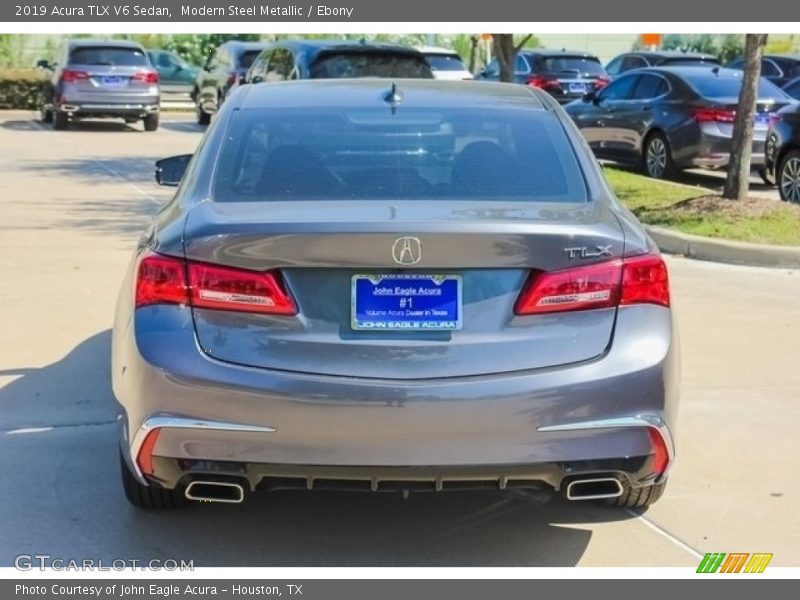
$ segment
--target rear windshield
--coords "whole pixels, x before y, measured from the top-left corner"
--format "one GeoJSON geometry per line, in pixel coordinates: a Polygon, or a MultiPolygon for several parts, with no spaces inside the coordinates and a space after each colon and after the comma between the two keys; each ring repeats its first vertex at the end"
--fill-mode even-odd
{"type": "Polygon", "coordinates": [[[434,71],[467,71],[466,67],[460,57],[455,54],[428,54],[426,57],[427,62],[434,71]]]}
{"type": "Polygon", "coordinates": [[[254,50],[249,50],[245,51],[241,54],[239,58],[239,62],[240,68],[244,69],[248,69],[253,63],[258,55],[259,55],[262,50],[256,49],[254,50]]]}
{"type": "Polygon", "coordinates": [[[393,113],[389,107],[347,110],[338,109],[240,110],[234,116],[221,151],[215,176],[214,193],[216,201],[339,200],[402,199],[410,200],[467,199],[582,202],[588,199],[583,178],[572,148],[557,118],[545,111],[479,109],[444,111],[402,108],[393,113]]]}
{"type": "Polygon", "coordinates": [[[600,75],[604,75],[605,71],[598,59],[591,57],[578,57],[561,56],[546,58],[543,61],[543,66],[545,71],[554,73],[571,72],[575,72],[579,74],[600,75]]]}
{"type": "MultiPolygon", "coordinates": [[[[742,77],[718,76],[704,72],[696,74],[684,75],[686,80],[699,95],[709,98],[738,98],[742,83],[742,77]]],[[[783,91],[765,78],[760,78],[758,94],[758,98],[789,99],[783,91]]]]}
{"type": "Polygon", "coordinates": [[[313,63],[310,68],[310,77],[323,79],[332,78],[380,77],[415,78],[433,78],[430,68],[422,56],[401,53],[381,52],[359,52],[350,51],[341,53],[331,52],[322,53],[313,63]]]}
{"type": "Polygon", "coordinates": [[[139,49],[133,48],[107,47],[98,46],[96,47],[84,47],[73,49],[70,55],[69,61],[71,64],[90,65],[125,66],[146,66],[150,64],[149,59],[145,53],[139,49]]]}

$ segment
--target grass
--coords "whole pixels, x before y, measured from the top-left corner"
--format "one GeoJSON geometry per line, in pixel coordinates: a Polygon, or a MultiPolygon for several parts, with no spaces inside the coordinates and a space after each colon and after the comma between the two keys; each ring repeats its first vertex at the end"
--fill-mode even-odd
{"type": "Polygon", "coordinates": [[[606,178],[618,197],[643,223],[671,228],[690,234],[747,242],[767,244],[800,246],[800,207],[768,198],[752,197],[743,202],[725,200],[703,188],[656,180],[631,172],[606,166],[605,171],[606,178]]]}

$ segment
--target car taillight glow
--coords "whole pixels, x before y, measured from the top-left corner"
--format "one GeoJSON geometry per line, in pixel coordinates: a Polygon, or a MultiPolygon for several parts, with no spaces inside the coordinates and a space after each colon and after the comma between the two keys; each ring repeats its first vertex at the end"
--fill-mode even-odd
{"type": "Polygon", "coordinates": [[[64,69],[61,74],[61,81],[64,83],[73,83],[80,80],[89,80],[89,73],[84,71],[75,70],[69,69],[64,69]]]}
{"type": "Polygon", "coordinates": [[[558,88],[560,85],[557,79],[553,77],[541,76],[532,76],[527,79],[525,83],[530,86],[542,89],[549,89],[558,88]]]}
{"type": "Polygon", "coordinates": [[[203,308],[284,315],[296,315],[296,309],[293,301],[284,288],[277,274],[272,272],[251,271],[200,263],[189,262],[188,268],[190,287],[190,297],[192,305],[197,308],[203,308]]]}
{"type": "Polygon", "coordinates": [[[150,253],[140,260],[137,273],[135,300],[136,308],[157,304],[190,304],[195,308],[281,315],[296,315],[295,304],[284,287],[278,273],[270,271],[254,271],[190,261],[186,262],[181,259],[150,253]]]}
{"type": "Polygon", "coordinates": [[[691,110],[692,118],[699,123],[708,122],[717,122],[732,123],[735,119],[736,111],[732,109],[704,108],[695,108],[691,110]]]}
{"type": "Polygon", "coordinates": [[[142,70],[144,71],[139,71],[132,76],[132,81],[142,82],[150,84],[157,84],[159,81],[159,77],[157,71],[146,70],[142,70]]]}
{"type": "Polygon", "coordinates": [[[605,308],[625,304],[648,303],[669,306],[669,291],[666,267],[660,256],[648,254],[624,259],[618,259],[587,266],[551,272],[535,272],[530,276],[517,301],[514,312],[518,315],[525,315],[605,308]]]}
{"type": "Polygon", "coordinates": [[[609,77],[599,76],[601,77],[597,77],[594,84],[595,90],[598,90],[604,87],[610,83],[611,79],[609,77]]]}

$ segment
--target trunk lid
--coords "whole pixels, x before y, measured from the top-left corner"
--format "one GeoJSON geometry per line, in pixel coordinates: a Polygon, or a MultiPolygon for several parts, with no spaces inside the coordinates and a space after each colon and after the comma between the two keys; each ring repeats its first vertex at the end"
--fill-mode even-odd
{"type": "Polygon", "coordinates": [[[186,259],[255,270],[279,269],[299,312],[293,317],[193,309],[198,342],[203,350],[216,359],[254,367],[339,376],[394,379],[417,379],[477,375],[541,368],[587,360],[602,354],[610,344],[616,313],[614,308],[521,317],[514,314],[514,305],[532,268],[549,271],[589,264],[623,255],[623,235],[615,215],[601,203],[520,203],[388,201],[352,202],[324,201],[236,203],[201,202],[188,215],[185,228],[186,259]],[[393,274],[458,275],[462,284],[462,328],[454,331],[362,331],[351,327],[352,277],[356,274],[393,274]],[[414,266],[400,266],[392,250],[398,237],[413,236],[421,242],[421,256],[414,266]],[[581,247],[592,253],[600,246],[608,248],[604,256],[579,258],[581,247]]]}

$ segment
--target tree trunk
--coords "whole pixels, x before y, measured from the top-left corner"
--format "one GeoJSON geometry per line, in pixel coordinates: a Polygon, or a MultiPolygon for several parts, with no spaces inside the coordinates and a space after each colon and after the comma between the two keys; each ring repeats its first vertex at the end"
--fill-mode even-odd
{"type": "Polygon", "coordinates": [[[745,62],[742,86],[740,92],[733,128],[730,157],[723,193],[723,198],[735,200],[744,200],[747,196],[749,189],[753,132],[760,76],[763,48],[766,43],[767,34],[747,34],[745,44],[745,62]]]}
{"type": "Polygon", "coordinates": [[[499,66],[499,81],[504,82],[514,82],[516,55],[516,49],[512,34],[492,34],[493,47],[493,51],[499,66]]]}
{"type": "Polygon", "coordinates": [[[480,41],[480,37],[474,34],[470,36],[470,47],[469,70],[471,73],[475,73],[476,69],[477,52],[477,48],[480,41]]]}

